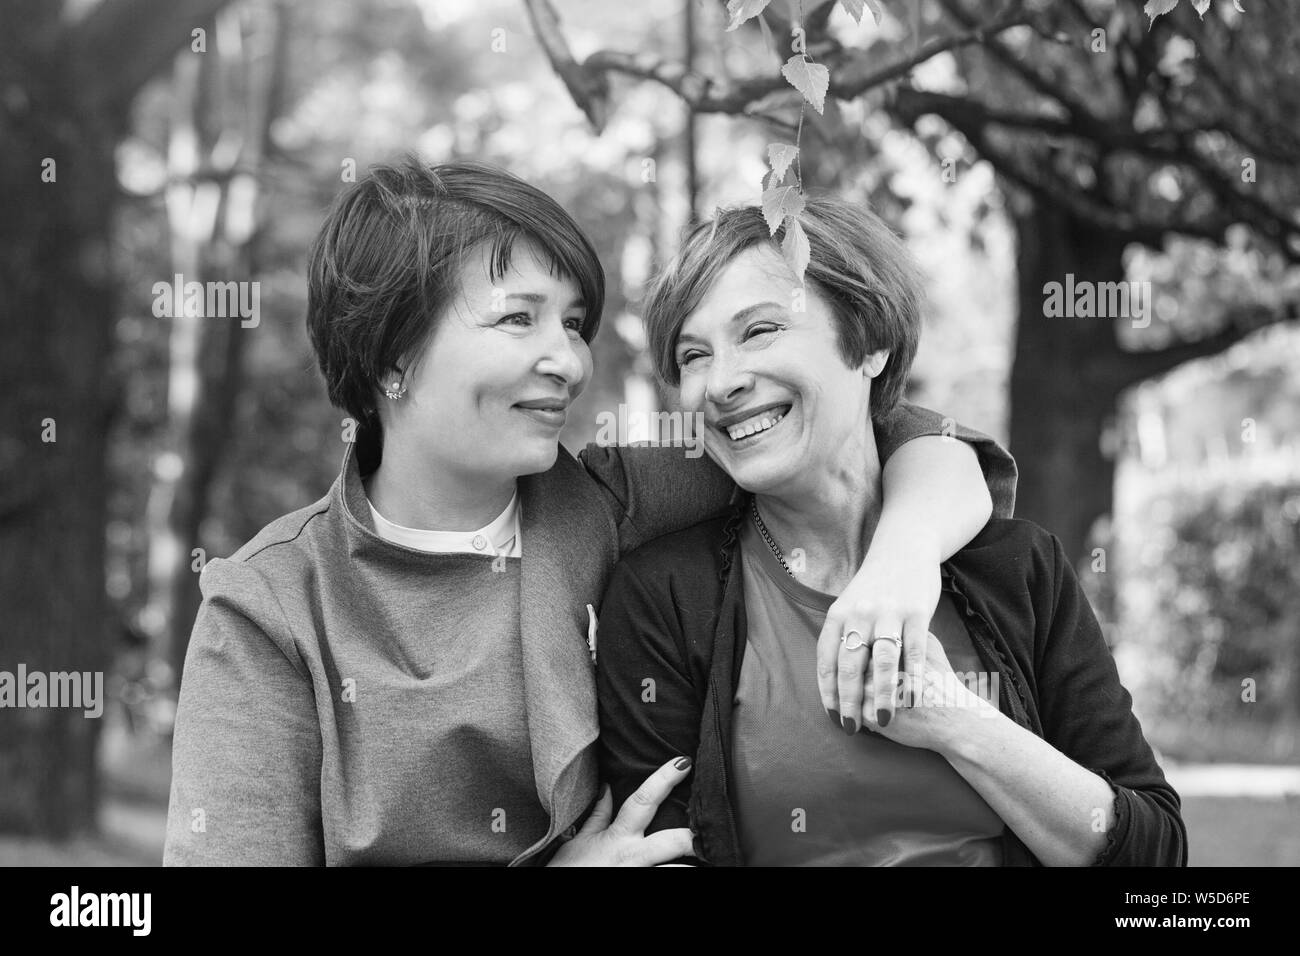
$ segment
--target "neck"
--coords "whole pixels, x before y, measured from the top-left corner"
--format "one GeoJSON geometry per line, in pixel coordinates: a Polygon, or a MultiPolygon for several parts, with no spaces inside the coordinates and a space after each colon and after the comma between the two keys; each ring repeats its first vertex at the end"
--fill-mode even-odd
{"type": "Polygon", "coordinates": [[[423,456],[413,450],[410,443],[386,440],[381,465],[365,482],[367,495],[374,508],[389,521],[407,528],[440,531],[472,531],[486,526],[504,510],[515,492],[515,478],[509,477],[493,482],[480,475],[464,475],[449,471],[431,456],[423,456]]]}
{"type": "Polygon", "coordinates": [[[834,464],[808,469],[807,480],[795,488],[757,495],[756,500],[764,523],[789,563],[794,549],[803,549],[805,570],[796,574],[799,581],[825,593],[839,594],[860,569],[879,519],[882,496],[880,464],[873,437],[850,455],[838,456],[834,464]]]}

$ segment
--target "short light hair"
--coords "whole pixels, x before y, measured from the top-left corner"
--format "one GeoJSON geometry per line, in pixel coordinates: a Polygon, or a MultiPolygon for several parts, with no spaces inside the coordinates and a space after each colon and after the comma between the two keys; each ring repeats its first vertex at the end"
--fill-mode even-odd
{"type": "MultiPolygon", "coordinates": [[[[863,206],[828,197],[810,198],[798,219],[809,240],[810,260],[804,280],[832,306],[840,354],[849,368],[860,368],[870,353],[886,348],[890,354],[883,371],[873,380],[870,415],[876,420],[893,410],[901,398],[919,340],[924,293],[921,273],[908,249],[883,220],[863,206]]],[[[674,353],[683,323],[706,296],[728,264],[750,248],[767,245],[779,252],[785,226],[771,236],[760,207],[747,206],[721,210],[715,220],[699,223],[686,234],[680,250],[652,282],[643,306],[650,351],[658,375],[668,386],[680,386],[680,373],[674,353]]]]}

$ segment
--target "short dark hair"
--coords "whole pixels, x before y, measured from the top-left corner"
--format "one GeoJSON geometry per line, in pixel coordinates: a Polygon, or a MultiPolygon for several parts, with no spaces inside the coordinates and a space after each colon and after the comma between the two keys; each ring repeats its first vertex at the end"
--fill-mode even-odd
{"type": "MultiPolygon", "coordinates": [[[[839,352],[849,367],[859,368],[871,352],[887,348],[891,356],[872,386],[871,415],[877,419],[894,409],[900,399],[918,346],[924,293],[920,270],[904,244],[879,217],[861,205],[827,197],[810,198],[798,219],[808,238],[811,258],[804,279],[830,304],[836,321],[839,352]]],[[[700,223],[689,230],[679,251],[654,280],[642,305],[650,351],[659,377],[672,387],[681,384],[675,351],[681,328],[731,261],[750,248],[769,244],[779,250],[785,231],[784,223],[773,237],[758,206],[745,206],[718,211],[715,220],[700,223]]]]}
{"type": "Polygon", "coordinates": [[[514,243],[522,238],[537,244],[554,273],[577,284],[586,313],[581,334],[589,342],[597,331],[604,302],[605,277],[596,252],[576,221],[550,196],[507,171],[485,163],[462,161],[431,166],[409,155],[397,164],[377,164],[335,200],[312,246],[308,269],[307,329],[332,402],[361,422],[378,425],[374,395],[388,369],[404,368],[433,332],[438,318],[460,293],[460,272],[470,253],[482,243],[490,243],[490,276],[494,282],[509,270],[514,243]]]}

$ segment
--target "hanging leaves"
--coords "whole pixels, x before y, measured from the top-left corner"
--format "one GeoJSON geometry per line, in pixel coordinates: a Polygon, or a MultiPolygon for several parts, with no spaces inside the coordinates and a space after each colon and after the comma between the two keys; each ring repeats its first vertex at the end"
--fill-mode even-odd
{"type": "Polygon", "coordinates": [[[783,181],[788,170],[799,154],[799,148],[793,145],[774,143],[767,146],[768,159],[772,172],[772,185],[776,185],[783,181]]]}
{"type": "Polygon", "coordinates": [[[797,217],[805,208],[805,200],[797,185],[779,186],[764,191],[762,195],[763,214],[769,229],[770,235],[775,235],[783,220],[789,217],[797,217]]]}
{"type": "MultiPolygon", "coordinates": [[[[1145,14],[1151,18],[1151,26],[1157,17],[1172,12],[1177,6],[1180,0],[1147,0],[1144,9],[1145,14]]],[[[1193,6],[1201,20],[1210,8],[1212,0],[1191,0],[1193,6]]],[[[1232,0],[1234,9],[1240,13],[1246,13],[1239,0],[1232,0]]]]}
{"type": "Polygon", "coordinates": [[[785,222],[785,233],[782,243],[782,254],[794,273],[799,284],[803,286],[805,273],[810,260],[810,245],[804,230],[797,218],[788,217],[785,222]]]}
{"type": "Polygon", "coordinates": [[[880,25],[883,15],[883,11],[878,0],[839,0],[840,4],[855,22],[860,24],[865,7],[870,9],[876,24],[880,25]]]}
{"type": "Polygon", "coordinates": [[[1144,12],[1151,20],[1152,26],[1157,17],[1169,13],[1177,7],[1179,0],[1147,0],[1144,8],[1144,12]]]}
{"type": "Polygon", "coordinates": [[[796,54],[790,58],[782,68],[782,74],[819,114],[823,113],[825,97],[829,88],[830,77],[829,70],[823,65],[814,63],[801,54],[796,54]]]}
{"type": "Polygon", "coordinates": [[[746,21],[760,14],[769,4],[772,0],[728,0],[727,9],[731,19],[726,29],[727,32],[734,31],[746,21]]]}

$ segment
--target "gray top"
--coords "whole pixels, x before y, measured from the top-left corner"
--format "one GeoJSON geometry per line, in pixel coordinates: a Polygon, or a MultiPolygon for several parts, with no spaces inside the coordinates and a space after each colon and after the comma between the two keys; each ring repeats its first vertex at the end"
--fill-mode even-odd
{"type": "MultiPolygon", "coordinates": [[[[746,865],[970,865],[1000,865],[1003,822],[972,787],[937,753],[898,744],[864,728],[851,738],[831,722],[821,704],[815,672],[817,638],[834,597],[800,583],[783,570],[751,521],[745,522],[740,541],[748,634],[733,711],[732,766],[737,825],[746,865]]],[[[945,594],[930,627],[942,644],[956,673],[977,673],[981,666],[956,609],[945,594]]]]}

